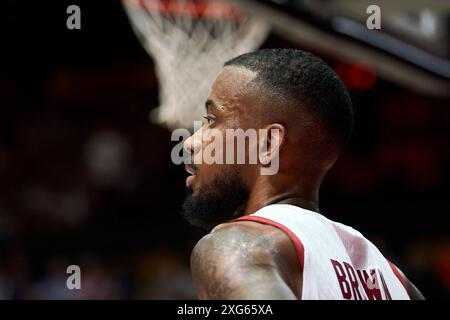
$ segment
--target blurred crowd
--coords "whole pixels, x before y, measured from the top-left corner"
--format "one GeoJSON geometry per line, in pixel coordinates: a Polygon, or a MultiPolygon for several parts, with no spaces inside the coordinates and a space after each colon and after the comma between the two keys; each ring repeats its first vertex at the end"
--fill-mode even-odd
{"type": "Polygon", "coordinates": [[[111,119],[102,118],[99,122],[82,124],[86,128],[76,127],[73,121],[40,114],[35,118],[21,117],[16,123],[20,123],[1,146],[0,239],[0,299],[50,299],[195,298],[188,267],[189,248],[192,244],[189,238],[189,230],[178,214],[180,202],[184,194],[182,170],[170,165],[170,134],[148,124],[145,114],[135,123],[130,122],[130,131],[117,127],[111,119]],[[82,290],[68,290],[66,286],[68,265],[80,265],[82,290]],[[148,132],[139,133],[139,121],[148,127],[148,132]],[[133,131],[140,136],[133,141],[133,131]],[[161,140],[168,142],[165,147],[161,140]],[[136,146],[138,140],[143,144],[136,146]]]}

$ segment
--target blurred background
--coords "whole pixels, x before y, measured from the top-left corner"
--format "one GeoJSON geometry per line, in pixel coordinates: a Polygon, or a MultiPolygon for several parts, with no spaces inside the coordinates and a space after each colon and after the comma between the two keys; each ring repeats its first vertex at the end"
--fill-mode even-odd
{"type": "MultiPolygon", "coordinates": [[[[174,166],[169,154],[176,142],[171,142],[169,129],[149,121],[149,112],[158,106],[161,85],[155,72],[155,58],[148,55],[134,32],[120,1],[21,1],[5,0],[0,15],[1,57],[0,65],[0,299],[194,299],[195,295],[189,271],[189,253],[203,232],[188,225],[178,214],[185,195],[185,174],[183,166],[174,166]],[[82,291],[66,289],[66,267],[72,264],[80,265],[82,275],[82,291]],[[68,30],[66,9],[71,3],[81,7],[81,30],[68,30]]],[[[271,28],[261,47],[292,47],[308,50],[320,56],[335,69],[351,93],[357,124],[348,149],[331,171],[322,188],[321,209],[324,215],[358,229],[379,247],[388,259],[398,265],[429,300],[450,298],[450,205],[447,198],[450,186],[449,153],[450,115],[450,5],[443,1],[394,1],[326,0],[293,1],[240,1],[241,9],[267,22],[271,28]],[[381,9],[381,30],[368,30],[366,7],[377,3],[381,9]]]]}

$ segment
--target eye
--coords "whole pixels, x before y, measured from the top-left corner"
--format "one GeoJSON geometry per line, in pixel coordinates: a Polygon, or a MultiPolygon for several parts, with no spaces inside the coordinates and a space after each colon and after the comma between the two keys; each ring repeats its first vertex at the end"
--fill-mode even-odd
{"type": "Polygon", "coordinates": [[[207,121],[208,125],[209,125],[213,124],[215,119],[212,117],[208,115],[202,117],[207,121]]]}

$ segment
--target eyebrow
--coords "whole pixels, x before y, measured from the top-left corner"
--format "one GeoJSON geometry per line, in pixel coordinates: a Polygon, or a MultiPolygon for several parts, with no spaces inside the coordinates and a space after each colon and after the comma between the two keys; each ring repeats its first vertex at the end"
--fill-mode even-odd
{"type": "Polygon", "coordinates": [[[224,107],[220,105],[217,105],[213,100],[209,99],[205,102],[205,105],[206,111],[209,111],[209,109],[214,108],[218,110],[223,111],[224,109],[224,107]]]}

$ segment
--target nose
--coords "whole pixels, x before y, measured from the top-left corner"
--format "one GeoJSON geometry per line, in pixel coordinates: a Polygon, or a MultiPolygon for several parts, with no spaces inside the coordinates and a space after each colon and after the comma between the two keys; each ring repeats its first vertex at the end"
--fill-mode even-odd
{"type": "Polygon", "coordinates": [[[197,155],[200,152],[201,148],[201,129],[197,130],[199,131],[194,132],[189,138],[185,140],[183,144],[183,148],[193,156],[197,155]]]}

